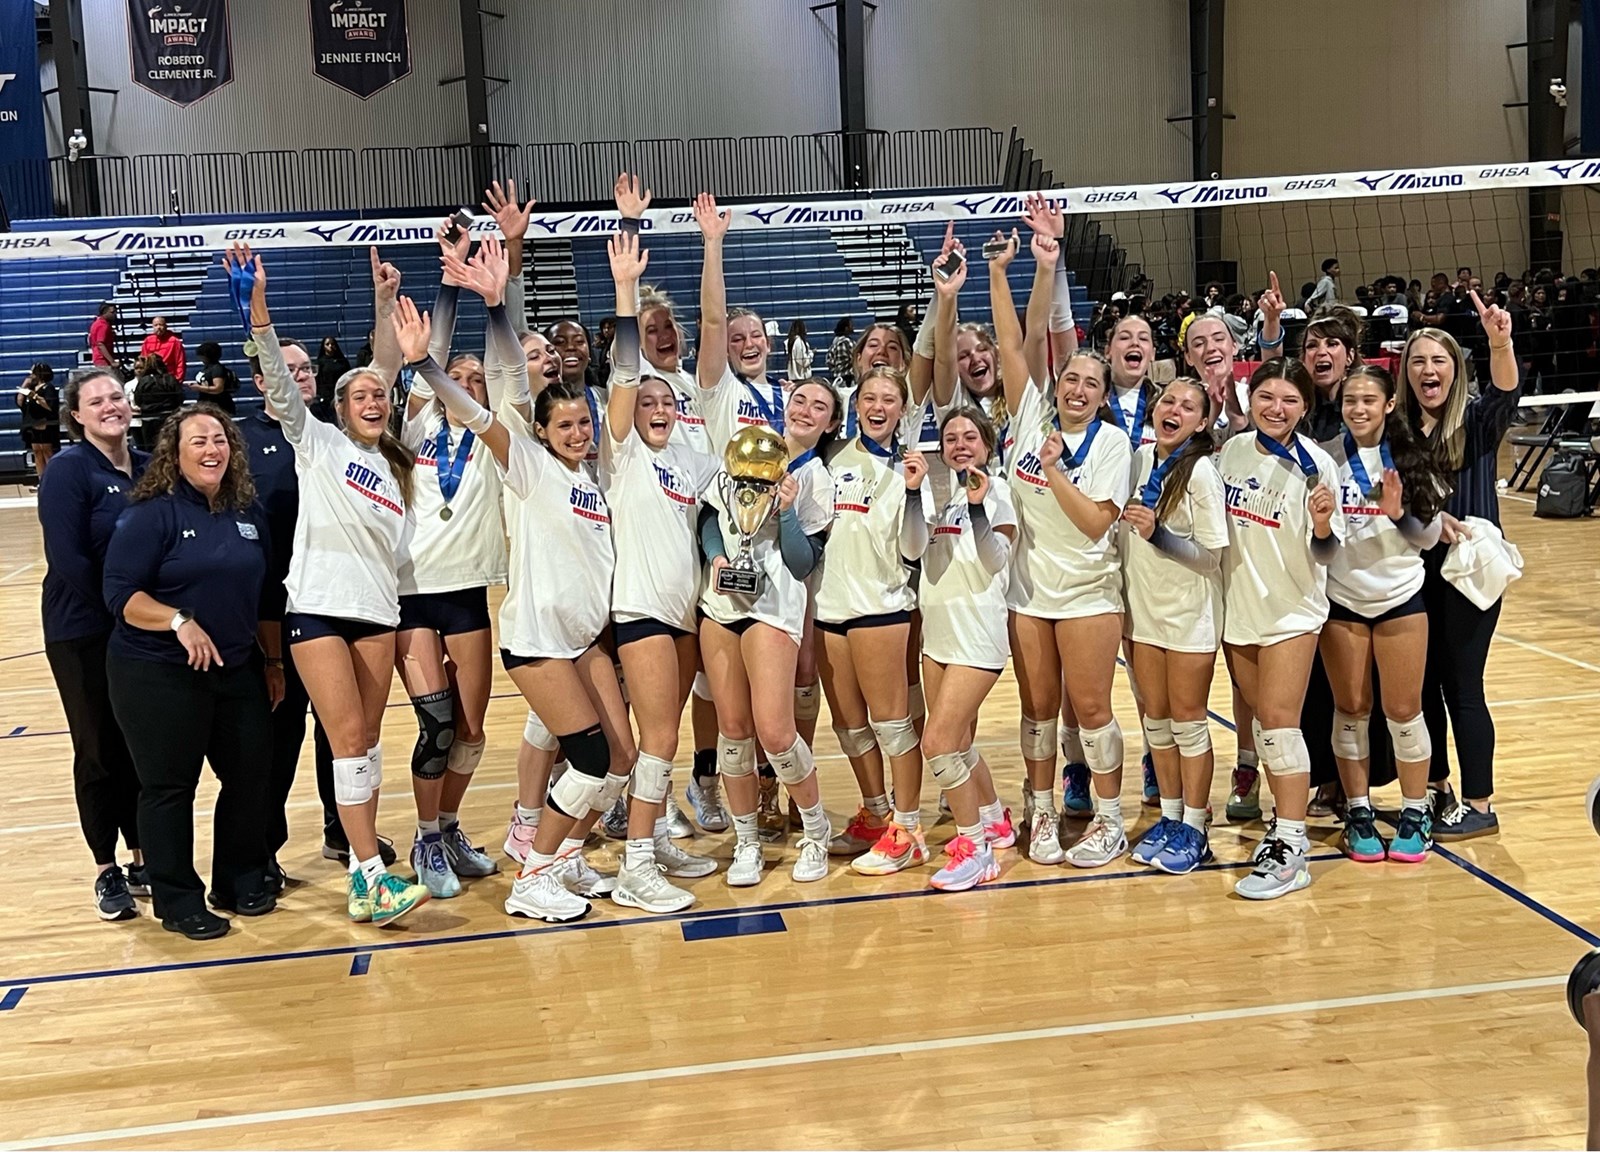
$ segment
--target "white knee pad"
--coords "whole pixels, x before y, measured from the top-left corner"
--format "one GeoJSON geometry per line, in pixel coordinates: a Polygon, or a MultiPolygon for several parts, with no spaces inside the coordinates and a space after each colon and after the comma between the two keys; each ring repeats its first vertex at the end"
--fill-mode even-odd
{"type": "Polygon", "coordinates": [[[778,780],[785,785],[792,787],[797,785],[809,777],[814,771],[814,761],[811,753],[803,739],[797,736],[793,744],[788,749],[778,752],[767,749],[768,762],[778,780]]]}
{"type": "Polygon", "coordinates": [[[1208,719],[1201,719],[1187,721],[1173,720],[1171,726],[1174,740],[1180,751],[1181,756],[1188,758],[1199,758],[1212,750],[1212,744],[1208,719]]]}
{"type": "Polygon", "coordinates": [[[902,719],[871,722],[871,728],[876,737],[879,746],[886,755],[893,756],[902,755],[911,751],[917,747],[919,740],[911,716],[902,719]]]}
{"type": "Polygon", "coordinates": [[[1332,751],[1336,758],[1353,761],[1366,760],[1370,755],[1369,716],[1350,714],[1335,710],[1331,736],[1332,751]]]}
{"type": "Polygon", "coordinates": [[[710,684],[705,672],[701,671],[696,673],[693,681],[692,690],[694,696],[709,703],[713,700],[710,684]]]}
{"type": "Polygon", "coordinates": [[[548,792],[548,803],[552,804],[561,812],[578,820],[595,808],[596,802],[604,786],[603,778],[588,775],[578,770],[568,770],[552,783],[548,792]]]}
{"type": "Polygon", "coordinates": [[[965,749],[961,754],[966,765],[969,770],[975,770],[981,759],[981,752],[978,746],[974,743],[965,749]]]}
{"type": "Polygon", "coordinates": [[[936,782],[941,789],[948,791],[958,787],[971,777],[971,768],[962,752],[938,754],[928,759],[928,766],[936,782]]]}
{"type": "Polygon", "coordinates": [[[924,691],[921,681],[911,683],[908,687],[909,717],[914,722],[926,719],[926,704],[924,691]]]}
{"type": "Polygon", "coordinates": [[[366,755],[357,757],[337,758],[333,762],[333,778],[336,803],[345,806],[357,806],[371,801],[373,792],[371,780],[370,761],[366,755]]]}
{"type": "Polygon", "coordinates": [[[1063,758],[1068,765],[1080,765],[1086,763],[1079,728],[1063,724],[1060,728],[1060,746],[1063,758]]]}
{"type": "Polygon", "coordinates": [[[820,708],[820,698],[817,683],[809,685],[796,686],[794,690],[794,712],[796,721],[810,721],[818,719],[820,708]]]}
{"type": "Polygon", "coordinates": [[[1260,758],[1269,773],[1274,776],[1309,775],[1311,771],[1311,757],[1302,731],[1298,727],[1263,730],[1260,735],[1261,743],[1258,747],[1260,758]]]}
{"type": "Polygon", "coordinates": [[[751,738],[735,740],[719,734],[717,744],[717,757],[718,771],[724,776],[729,778],[747,776],[754,773],[756,765],[755,740],[751,738]]]}
{"type": "Polygon", "coordinates": [[[670,788],[672,768],[671,762],[641,751],[635,764],[632,776],[632,795],[634,799],[649,803],[658,803],[665,799],[670,788]]]}
{"type": "Polygon", "coordinates": [[[535,711],[528,709],[523,736],[524,742],[541,751],[552,753],[558,749],[559,743],[540,719],[535,711]]]}
{"type": "Polygon", "coordinates": [[[452,745],[447,765],[448,772],[471,777],[480,763],[485,750],[486,739],[471,743],[458,740],[452,745]]]}
{"type": "Polygon", "coordinates": [[[1386,718],[1395,757],[1398,762],[1413,763],[1430,761],[1432,754],[1431,738],[1425,723],[1423,715],[1419,714],[1406,722],[1386,718]]]}
{"type": "Polygon", "coordinates": [[[1252,740],[1252,744],[1259,758],[1263,742],[1263,730],[1258,719],[1252,717],[1251,726],[1252,740]]]}
{"type": "Polygon", "coordinates": [[[842,751],[847,757],[856,758],[863,756],[870,752],[877,744],[871,727],[865,727],[852,729],[835,726],[833,729],[842,751]]]}
{"type": "Polygon", "coordinates": [[[1019,724],[1021,755],[1028,760],[1052,760],[1056,753],[1059,725],[1057,717],[1053,716],[1045,720],[1035,720],[1024,716],[1019,724]]]}
{"type": "Polygon", "coordinates": [[[1102,774],[1114,771],[1122,766],[1124,751],[1124,740],[1120,726],[1114,718],[1109,724],[1097,729],[1080,729],[1087,764],[1093,773],[1102,774]]]}
{"type": "Polygon", "coordinates": [[[383,783],[383,763],[382,746],[380,744],[368,749],[367,756],[369,767],[369,781],[372,792],[376,793],[383,783]]]}
{"type": "Polygon", "coordinates": [[[1168,749],[1176,746],[1173,721],[1169,718],[1157,718],[1146,715],[1143,719],[1142,724],[1146,742],[1151,749],[1168,749]]]}
{"type": "Polygon", "coordinates": [[[602,813],[608,812],[615,803],[626,791],[632,774],[617,775],[608,773],[601,781],[601,786],[597,794],[591,802],[591,811],[602,813]]]}

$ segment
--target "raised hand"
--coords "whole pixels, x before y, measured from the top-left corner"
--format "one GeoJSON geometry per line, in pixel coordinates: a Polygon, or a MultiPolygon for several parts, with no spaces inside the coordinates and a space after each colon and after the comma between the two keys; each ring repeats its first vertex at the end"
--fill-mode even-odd
{"type": "Polygon", "coordinates": [[[1258,300],[1258,307],[1264,315],[1264,319],[1271,320],[1278,318],[1285,309],[1286,304],[1281,292],[1276,272],[1272,270],[1269,274],[1269,287],[1262,294],[1258,300]]]}
{"type": "Polygon", "coordinates": [[[798,496],[798,483],[792,473],[786,473],[779,482],[777,492],[778,508],[780,512],[790,510],[798,496]]]}
{"type": "Polygon", "coordinates": [[[1141,502],[1131,502],[1124,507],[1122,517],[1139,536],[1146,541],[1150,540],[1156,524],[1156,519],[1154,510],[1141,502]]]}
{"type": "Polygon", "coordinates": [[[536,201],[531,198],[520,208],[517,202],[515,180],[507,180],[504,191],[499,181],[494,181],[486,192],[486,200],[480,207],[495,219],[507,245],[520,243],[525,237],[536,201]]]}
{"type": "Polygon", "coordinates": [[[455,226],[454,217],[447,217],[436,227],[435,236],[441,250],[441,257],[452,255],[463,261],[467,258],[471,245],[471,233],[463,227],[454,241],[448,240],[448,233],[455,226]]]}
{"type": "Polygon", "coordinates": [[[973,469],[967,473],[966,485],[968,505],[981,505],[991,486],[991,477],[981,469],[973,469]]]}
{"type": "Polygon", "coordinates": [[[963,245],[947,232],[946,243],[932,265],[937,266],[952,252],[960,253],[962,258],[959,267],[947,277],[933,276],[934,291],[942,297],[955,298],[966,281],[968,269],[963,245]]]}
{"type": "Polygon", "coordinates": [[[1047,269],[1053,271],[1059,258],[1059,245],[1057,241],[1041,233],[1034,233],[1030,243],[1030,248],[1038,264],[1047,269]]]}
{"type": "Polygon", "coordinates": [[[649,252],[641,249],[638,236],[618,232],[607,239],[607,251],[614,282],[621,285],[637,284],[648,264],[649,252]]]}
{"type": "Polygon", "coordinates": [[[1331,488],[1325,483],[1319,483],[1310,493],[1308,506],[1317,535],[1322,535],[1328,529],[1335,507],[1335,500],[1331,488]]]}
{"type": "Polygon", "coordinates": [[[462,262],[453,256],[446,256],[443,261],[446,273],[450,281],[477,293],[485,300],[486,306],[493,307],[502,303],[509,274],[504,246],[495,237],[489,237],[480,246],[479,252],[469,261],[462,262]]]}
{"type": "Polygon", "coordinates": [[[1003,269],[1011,263],[1019,250],[1019,232],[1013,227],[1009,238],[1001,231],[997,230],[992,238],[993,241],[1007,242],[1005,249],[990,260],[991,266],[996,266],[1003,269]]]}
{"type": "Polygon", "coordinates": [[[247,243],[233,242],[224,253],[224,264],[231,277],[234,268],[250,268],[253,275],[253,282],[251,303],[252,317],[266,317],[266,305],[265,294],[267,275],[260,257],[254,253],[247,243]]]}
{"type": "Polygon", "coordinates": [[[1471,290],[1469,294],[1478,314],[1490,346],[1496,348],[1509,345],[1512,337],[1512,320],[1510,314],[1496,304],[1485,305],[1477,290],[1471,290]]]}
{"type": "Polygon", "coordinates": [[[398,299],[390,319],[393,326],[398,346],[406,363],[414,363],[422,360],[429,355],[428,347],[432,321],[427,313],[420,313],[411,298],[403,296],[398,299]]]}
{"type": "Polygon", "coordinates": [[[397,296],[401,283],[401,274],[394,265],[381,261],[377,248],[374,246],[369,248],[369,253],[375,301],[380,304],[392,305],[397,296]]]}
{"type": "Polygon", "coordinates": [[[1383,514],[1394,520],[1398,520],[1404,515],[1403,492],[1403,485],[1399,472],[1392,468],[1384,468],[1381,478],[1381,489],[1378,505],[1383,514]]]}
{"type": "Polygon", "coordinates": [[[614,199],[619,213],[625,218],[640,219],[648,208],[652,200],[652,192],[647,188],[641,189],[642,183],[638,177],[625,172],[619,174],[614,185],[614,199]]]}
{"type": "Polygon", "coordinates": [[[1064,442],[1061,432],[1057,430],[1050,433],[1041,446],[1039,455],[1042,465],[1046,468],[1052,468],[1056,466],[1064,454],[1064,442]]]}
{"type": "Polygon", "coordinates": [[[925,456],[922,452],[913,449],[906,452],[903,462],[905,487],[909,491],[919,490],[928,470],[925,456]]]}
{"type": "Polygon", "coordinates": [[[702,193],[696,196],[693,207],[693,215],[707,242],[721,240],[727,233],[731,220],[731,212],[719,211],[714,196],[707,193],[702,193]]]}
{"type": "Polygon", "coordinates": [[[1025,198],[1025,209],[1021,216],[1022,220],[1036,235],[1053,239],[1059,239],[1064,236],[1065,226],[1064,216],[1059,203],[1047,198],[1039,193],[1032,193],[1025,198]]]}

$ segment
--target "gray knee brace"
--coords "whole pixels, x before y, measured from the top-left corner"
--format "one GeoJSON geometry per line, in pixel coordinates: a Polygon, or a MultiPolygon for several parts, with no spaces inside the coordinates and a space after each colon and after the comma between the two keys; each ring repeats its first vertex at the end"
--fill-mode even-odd
{"type": "Polygon", "coordinates": [[[411,699],[419,727],[419,735],[411,756],[411,771],[414,776],[430,780],[441,778],[447,770],[450,749],[454,742],[455,726],[453,697],[448,689],[411,699]]]}

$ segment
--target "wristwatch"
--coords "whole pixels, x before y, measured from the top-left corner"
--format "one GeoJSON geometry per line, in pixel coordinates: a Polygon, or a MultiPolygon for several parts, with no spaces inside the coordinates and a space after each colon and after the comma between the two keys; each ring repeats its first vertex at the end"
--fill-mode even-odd
{"type": "Polygon", "coordinates": [[[177,632],[183,624],[194,620],[194,614],[192,610],[186,609],[179,609],[175,614],[170,623],[170,627],[172,631],[177,632]]]}

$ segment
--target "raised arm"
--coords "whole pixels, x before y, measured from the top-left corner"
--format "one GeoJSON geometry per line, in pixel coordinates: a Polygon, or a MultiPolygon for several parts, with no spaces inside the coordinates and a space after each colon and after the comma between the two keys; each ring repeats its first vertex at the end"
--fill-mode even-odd
{"type": "Polygon", "coordinates": [[[1261,336],[1258,342],[1258,348],[1263,359],[1273,358],[1280,354],[1284,341],[1280,317],[1286,306],[1281,292],[1276,271],[1269,271],[1269,287],[1258,300],[1258,307],[1262,316],[1261,336]]]}
{"type": "Polygon", "coordinates": [[[728,322],[725,280],[723,266],[723,244],[731,219],[731,213],[718,211],[714,197],[703,192],[695,199],[693,213],[704,237],[704,256],[701,282],[696,373],[699,387],[706,390],[714,389],[726,373],[728,364],[727,347],[728,322]]]}
{"type": "Polygon", "coordinates": [[[1520,387],[1520,372],[1512,341],[1512,321],[1510,313],[1496,305],[1486,306],[1477,292],[1472,290],[1470,296],[1477,310],[1487,339],[1490,352],[1490,376],[1495,389],[1505,392],[1514,392],[1520,387]]]}
{"type": "Polygon", "coordinates": [[[607,249],[615,290],[616,328],[612,351],[612,368],[607,406],[606,423],[614,444],[624,442],[632,431],[640,377],[640,345],[637,312],[639,281],[648,263],[648,253],[641,251],[637,234],[619,232],[608,240],[607,249]]]}
{"type": "MultiPolygon", "coordinates": [[[[1059,258],[1065,230],[1065,220],[1060,204],[1039,194],[1034,194],[1027,198],[1022,219],[1035,234],[1057,242],[1058,253],[1053,280],[1053,289],[1048,325],[1050,363],[1058,373],[1078,347],[1075,320],[1073,316],[1069,280],[1065,260],[1059,258]]],[[[1033,324],[1030,316],[1029,328],[1032,332],[1033,324]]]]}
{"type": "Polygon", "coordinates": [[[517,338],[505,301],[509,283],[509,263],[505,248],[497,238],[491,236],[485,239],[474,256],[464,263],[452,254],[446,258],[448,275],[483,298],[489,315],[485,365],[486,398],[490,412],[498,412],[508,400],[524,419],[531,419],[531,401],[529,393],[526,357],[517,338]]]}
{"type": "Polygon", "coordinates": [[[381,261],[376,246],[369,249],[374,293],[374,341],[372,366],[392,385],[397,380],[402,363],[401,353],[395,343],[392,320],[401,280],[400,272],[392,265],[381,261]]]}
{"type": "Polygon", "coordinates": [[[1058,464],[1065,452],[1065,444],[1061,431],[1052,431],[1040,449],[1039,456],[1048,485],[1060,508],[1083,535],[1092,541],[1100,540],[1123,513],[1114,500],[1094,500],[1080,489],[1058,464]]]}
{"type": "Polygon", "coordinates": [[[390,325],[393,338],[404,359],[431,384],[438,398],[447,410],[486,445],[502,468],[508,467],[509,433],[468,391],[445,373],[428,352],[431,325],[427,313],[419,313],[409,297],[400,297],[392,314],[390,325]]]}
{"type": "Polygon", "coordinates": [[[1007,269],[1018,249],[1018,233],[1014,230],[1004,250],[989,261],[991,308],[1006,405],[1009,414],[1015,415],[1019,408],[1024,389],[1031,386],[1023,338],[1007,276],[1007,269]]]}
{"type": "Polygon", "coordinates": [[[966,282],[968,271],[964,247],[953,236],[953,224],[947,228],[945,240],[935,264],[942,260],[952,251],[960,252],[963,258],[961,266],[947,279],[933,278],[935,293],[918,336],[919,344],[927,331],[932,347],[931,388],[936,409],[948,408],[953,402],[957,378],[956,361],[956,330],[959,292],[966,282]]]}
{"type": "Polygon", "coordinates": [[[1035,234],[1030,245],[1036,261],[1036,271],[1028,302],[1023,348],[1031,380],[1042,387],[1052,379],[1048,349],[1048,326],[1053,304],[1055,272],[1059,259],[1059,246],[1055,240],[1035,234]]]}
{"type": "Polygon", "coordinates": [[[515,335],[527,331],[523,269],[524,243],[535,202],[531,197],[525,205],[518,205],[515,179],[507,181],[504,190],[498,181],[493,182],[482,205],[483,209],[495,219],[504,239],[504,246],[508,267],[508,276],[504,299],[515,335]]]}
{"type": "Polygon", "coordinates": [[[260,257],[255,255],[247,244],[234,243],[224,255],[224,264],[230,279],[245,277],[252,281],[250,292],[250,324],[263,379],[264,394],[279,422],[289,443],[297,448],[305,437],[309,416],[304,400],[284,361],[278,337],[272,324],[266,301],[266,274],[260,257]]]}

